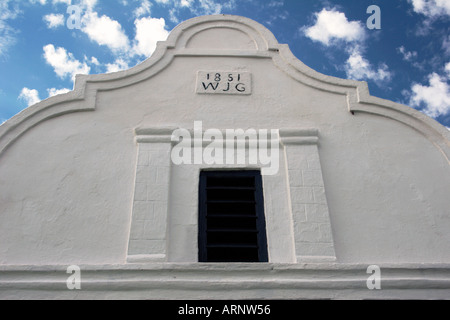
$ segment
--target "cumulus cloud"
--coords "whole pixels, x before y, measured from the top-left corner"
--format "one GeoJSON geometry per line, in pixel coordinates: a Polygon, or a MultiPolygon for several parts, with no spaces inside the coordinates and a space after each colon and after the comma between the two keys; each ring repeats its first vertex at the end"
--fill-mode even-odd
{"type": "Polygon", "coordinates": [[[48,95],[50,97],[52,97],[61,94],[67,93],[71,91],[71,90],[67,88],[59,89],[53,88],[49,88],[51,89],[47,89],[48,95]]]}
{"type": "Polygon", "coordinates": [[[137,18],[141,17],[145,15],[149,15],[151,11],[151,7],[152,5],[150,1],[148,0],[143,0],[140,6],[134,10],[134,14],[137,18]]]}
{"type": "Polygon", "coordinates": [[[92,11],[93,9],[97,4],[97,0],[80,0],[80,5],[83,7],[88,11],[92,11]]]}
{"type": "Polygon", "coordinates": [[[85,14],[83,18],[83,24],[82,31],[88,35],[90,39],[94,41],[100,45],[104,45],[114,51],[125,51],[129,49],[129,42],[128,38],[119,22],[116,21],[105,15],[99,17],[97,12],[90,11],[85,14]]]}
{"type": "Polygon", "coordinates": [[[9,0],[2,0],[0,3],[0,57],[5,55],[8,50],[16,41],[16,36],[17,30],[16,30],[10,26],[9,21],[17,18],[20,13],[20,11],[15,3],[14,3],[9,0]]]}
{"type": "Polygon", "coordinates": [[[427,17],[431,18],[446,15],[450,15],[450,1],[446,0],[407,0],[412,4],[414,12],[424,15],[427,17]]]}
{"type": "Polygon", "coordinates": [[[45,0],[30,0],[31,3],[41,3],[39,4],[44,5],[48,3],[56,4],[61,3],[68,5],[72,4],[71,3],[71,0],[53,0],[49,1],[45,0]]]}
{"type": "Polygon", "coordinates": [[[303,29],[305,35],[314,41],[316,41],[328,46],[332,44],[336,41],[342,40],[348,42],[361,41],[365,39],[365,29],[361,22],[357,21],[348,21],[348,20],[345,14],[334,9],[330,10],[324,9],[318,13],[315,13],[316,18],[316,22],[313,26],[303,29]]]}
{"type": "MultiPolygon", "coordinates": [[[[95,57],[93,56],[92,58],[91,56],[90,63],[94,65],[99,66],[100,64],[99,60],[95,57]]],[[[87,59],[86,57],[85,61],[87,59]]]]}
{"type": "Polygon", "coordinates": [[[106,68],[107,68],[106,72],[109,73],[115,72],[128,69],[129,67],[127,62],[122,59],[117,59],[114,63],[110,64],[106,64],[106,68]]]}
{"type": "Polygon", "coordinates": [[[83,63],[76,59],[74,57],[72,53],[68,52],[63,47],[55,48],[53,44],[48,45],[44,46],[44,57],[47,63],[53,67],[56,74],[62,79],[69,77],[74,78],[76,74],[87,74],[90,72],[90,68],[85,62],[83,63]]]}
{"type": "Polygon", "coordinates": [[[35,104],[41,101],[40,97],[39,99],[39,94],[37,90],[24,87],[21,92],[18,98],[19,99],[26,102],[28,107],[35,104]]]}
{"type": "Polygon", "coordinates": [[[180,3],[181,6],[184,7],[191,7],[193,2],[193,0],[181,0],[180,3]]]}
{"type": "Polygon", "coordinates": [[[193,15],[197,16],[215,14],[219,14],[226,10],[230,10],[236,8],[236,0],[230,0],[226,1],[218,0],[155,0],[155,4],[166,6],[170,5],[171,7],[169,12],[170,20],[174,22],[178,22],[179,20],[177,16],[182,9],[188,9],[193,15]]]}
{"type": "Polygon", "coordinates": [[[350,56],[347,61],[345,66],[345,70],[348,77],[352,79],[359,80],[372,80],[380,84],[385,81],[389,81],[391,78],[391,73],[388,68],[386,64],[382,64],[376,69],[371,65],[369,61],[362,56],[361,52],[355,49],[350,56]]]}
{"type": "Polygon", "coordinates": [[[397,48],[397,51],[403,56],[403,60],[410,62],[416,58],[417,58],[418,55],[416,51],[407,51],[404,46],[400,46],[402,47],[397,48]]]}
{"type": "Polygon", "coordinates": [[[165,28],[165,21],[163,18],[157,19],[156,18],[144,17],[135,21],[136,31],[135,44],[132,50],[138,55],[149,56],[155,51],[157,42],[166,40],[169,33],[165,28]]]}
{"type": "MultiPolygon", "coordinates": [[[[392,78],[392,74],[385,63],[381,63],[375,68],[364,56],[365,41],[367,37],[365,26],[359,21],[349,21],[345,14],[339,11],[335,8],[329,10],[325,8],[315,14],[315,24],[311,26],[302,28],[304,35],[314,41],[329,47],[333,46],[339,49],[342,48],[349,54],[349,57],[343,66],[343,69],[346,73],[347,77],[356,80],[373,80],[378,86],[382,86],[392,78]]],[[[401,51],[406,53],[402,47],[401,51]]]]}
{"type": "MultiPolygon", "coordinates": [[[[23,101],[26,102],[27,106],[31,106],[41,101],[41,99],[39,96],[39,92],[35,89],[30,89],[26,87],[24,87],[21,91],[20,96],[19,94],[18,99],[23,101]]],[[[66,93],[72,91],[69,89],[65,88],[61,89],[52,88],[48,89],[47,88],[48,96],[48,97],[52,97],[57,95],[66,93]]]]}
{"type": "MultiPolygon", "coordinates": [[[[412,85],[409,104],[413,107],[418,108],[423,108],[423,112],[431,117],[435,118],[439,116],[448,114],[450,111],[450,86],[448,82],[449,78],[442,77],[436,73],[433,73],[428,76],[429,82],[428,86],[416,83],[412,85]]],[[[446,66],[446,71],[449,72],[450,67],[448,63],[446,66]]]]}
{"type": "Polygon", "coordinates": [[[43,17],[43,20],[47,23],[47,27],[51,29],[56,28],[65,24],[65,19],[64,15],[60,14],[48,14],[43,17]]]}

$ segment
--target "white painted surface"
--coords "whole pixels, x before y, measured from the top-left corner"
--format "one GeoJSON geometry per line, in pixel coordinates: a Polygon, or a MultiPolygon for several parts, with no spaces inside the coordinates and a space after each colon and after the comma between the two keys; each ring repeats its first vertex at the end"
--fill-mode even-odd
{"type": "Polygon", "coordinates": [[[365,265],[343,264],[275,264],[234,264],[230,265],[210,264],[145,264],[80,266],[81,290],[67,290],[66,280],[71,275],[66,273],[66,267],[59,266],[21,267],[0,267],[0,299],[86,299],[101,300],[110,299],[181,300],[210,299],[225,300],[270,299],[396,299],[448,299],[450,292],[450,265],[381,265],[381,290],[370,290],[367,285],[370,276],[365,265]]]}
{"type": "Polygon", "coordinates": [[[246,18],[220,15],[192,19],[174,29],[166,42],[160,43],[152,57],[140,65],[126,71],[105,75],[78,76],[74,91],[51,98],[29,108],[0,126],[0,265],[5,267],[19,265],[119,265],[126,269],[126,262],[163,261],[196,263],[198,172],[203,166],[171,166],[168,174],[167,158],[157,158],[159,165],[152,167],[138,157],[142,143],[136,140],[136,128],[192,128],[195,121],[203,121],[204,128],[233,129],[316,129],[318,137],[311,166],[297,168],[288,148],[284,149],[279,174],[264,179],[270,263],[302,263],[296,250],[301,247],[299,231],[303,227],[303,238],[332,243],[333,250],[324,254],[336,257],[336,268],[346,263],[399,265],[406,263],[450,264],[450,135],[447,129],[431,119],[411,108],[370,96],[366,83],[332,78],[311,70],[294,57],[286,45],[280,45],[267,29],[246,18]],[[251,95],[197,94],[196,89],[198,71],[216,70],[251,73],[251,95]],[[134,257],[129,258],[130,240],[141,235],[147,241],[162,241],[150,260],[145,246],[137,247],[134,257]],[[146,199],[138,200],[137,179],[154,179],[170,180],[169,184],[146,184],[146,199]],[[133,213],[138,201],[147,202],[143,212],[148,226],[133,225],[133,213]],[[292,181],[301,177],[315,200],[319,196],[322,201],[309,202],[292,181]],[[300,212],[295,204],[305,205],[305,215],[315,220],[312,226],[301,225],[300,212]],[[166,219],[153,226],[149,207],[156,212],[168,212],[166,219]],[[155,204],[165,197],[165,187],[168,192],[167,203],[157,210],[155,204]],[[324,220],[329,227],[319,227],[324,220]]]}

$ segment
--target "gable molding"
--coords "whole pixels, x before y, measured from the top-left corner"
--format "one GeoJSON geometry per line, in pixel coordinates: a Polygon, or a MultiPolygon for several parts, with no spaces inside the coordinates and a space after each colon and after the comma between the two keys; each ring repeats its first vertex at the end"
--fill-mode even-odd
{"type": "Polygon", "coordinates": [[[409,126],[423,135],[437,147],[450,164],[450,132],[435,120],[412,108],[390,101],[371,96],[366,82],[342,79],[322,74],[310,68],[301,62],[290,50],[288,45],[279,43],[271,32],[262,25],[248,18],[230,15],[213,15],[193,18],[182,23],[172,30],[167,40],[163,42],[158,42],[156,50],[149,59],[138,65],[127,70],[108,74],[92,75],[77,75],[73,91],[46,99],[24,110],[0,126],[0,157],[6,149],[26,132],[37,125],[50,119],[71,113],[80,112],[95,111],[97,93],[131,86],[151,78],[164,70],[178,56],[207,56],[240,57],[271,59],[278,68],[300,83],[322,91],[335,93],[347,96],[348,106],[348,111],[354,114],[359,112],[388,118],[409,126]],[[201,32],[213,28],[225,28],[236,29],[245,33],[256,43],[256,50],[210,50],[187,48],[190,39],[201,32]]]}

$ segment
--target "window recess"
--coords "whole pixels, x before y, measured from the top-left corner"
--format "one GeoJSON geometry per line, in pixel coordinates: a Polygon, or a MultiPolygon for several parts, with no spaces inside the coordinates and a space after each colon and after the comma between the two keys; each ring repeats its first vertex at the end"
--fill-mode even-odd
{"type": "Polygon", "coordinates": [[[202,171],[200,175],[199,210],[199,262],[268,262],[266,231],[264,212],[264,205],[261,175],[259,171],[202,171]]]}

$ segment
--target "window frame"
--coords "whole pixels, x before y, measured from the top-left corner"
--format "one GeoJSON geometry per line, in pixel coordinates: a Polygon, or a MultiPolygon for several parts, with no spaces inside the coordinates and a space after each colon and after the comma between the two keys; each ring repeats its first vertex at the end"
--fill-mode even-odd
{"type": "MultiPolygon", "coordinates": [[[[199,213],[198,236],[198,262],[209,263],[207,255],[208,253],[207,247],[208,243],[207,236],[207,225],[208,221],[207,212],[207,178],[212,177],[226,177],[241,178],[250,177],[254,178],[255,205],[256,219],[257,240],[256,243],[258,247],[257,253],[258,255],[258,260],[250,263],[269,263],[267,236],[264,208],[264,203],[263,186],[261,172],[257,170],[200,170],[199,193],[199,213]]],[[[221,263],[233,263],[231,262],[218,262],[221,263]]]]}

